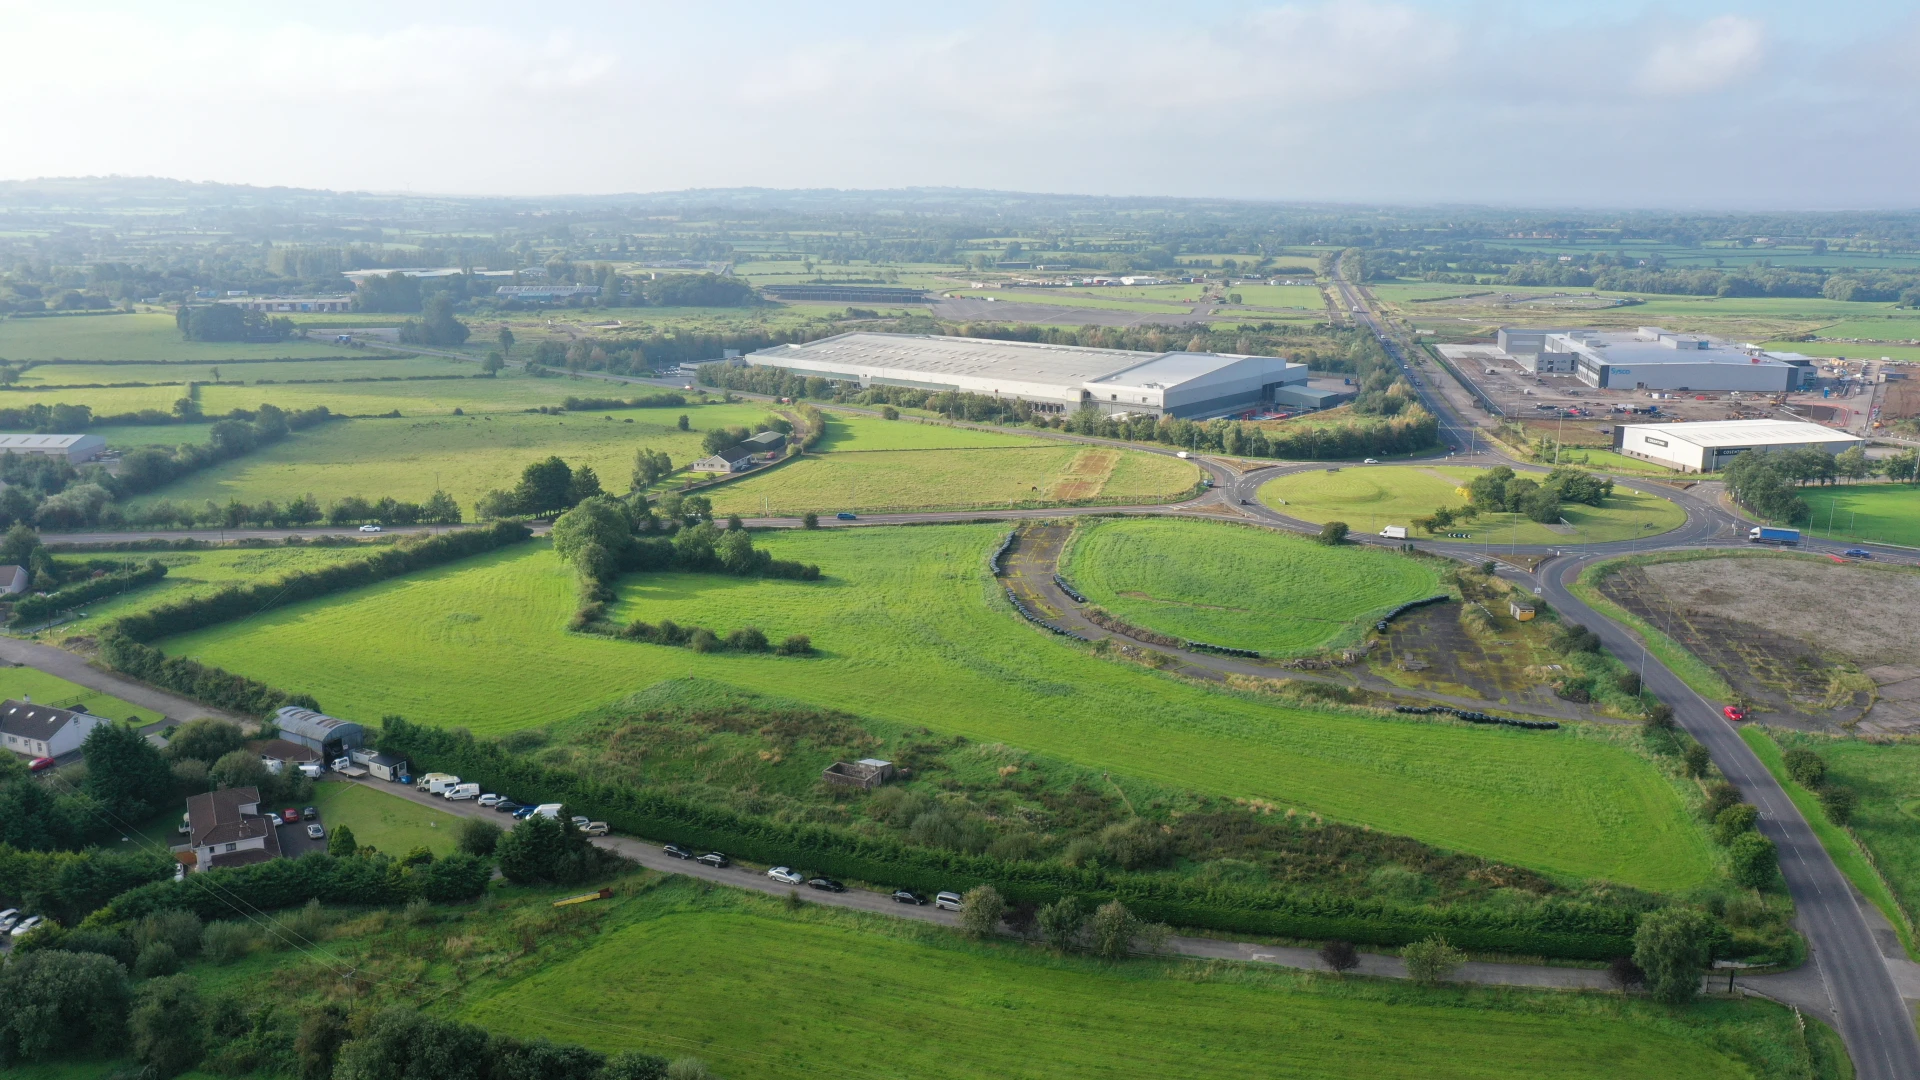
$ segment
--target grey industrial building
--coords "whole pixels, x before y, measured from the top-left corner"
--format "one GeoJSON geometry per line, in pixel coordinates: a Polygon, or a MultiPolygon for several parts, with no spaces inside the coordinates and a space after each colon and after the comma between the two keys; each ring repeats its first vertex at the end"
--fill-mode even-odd
{"type": "Polygon", "coordinates": [[[283,740],[317,752],[326,760],[364,746],[365,733],[361,725],[296,706],[288,706],[276,710],[273,720],[283,740]]]}
{"type": "Polygon", "coordinates": [[[1351,393],[1307,387],[1308,366],[1273,357],[1179,351],[1158,353],[958,337],[855,332],[806,343],[788,344],[747,355],[743,362],[785,368],[797,374],[841,381],[971,393],[1024,400],[1045,412],[1071,413],[1089,405],[1109,414],[1138,414],[1204,419],[1257,408],[1321,409],[1344,402],[1351,393]]]}
{"type": "Polygon", "coordinates": [[[1813,423],[1793,420],[1757,419],[1660,424],[1626,424],[1615,427],[1615,446],[1622,454],[1655,462],[1685,472],[1714,472],[1738,455],[1751,450],[1774,452],[1813,447],[1837,454],[1865,442],[1860,437],[1813,423]]]}
{"type": "Polygon", "coordinates": [[[1585,384],[1601,389],[1784,393],[1811,383],[1816,371],[1812,358],[1796,353],[1773,352],[1704,335],[1676,333],[1655,327],[1641,327],[1631,332],[1549,329],[1501,328],[1495,341],[1500,351],[1534,374],[1574,374],[1585,384]]]}
{"type": "Polygon", "coordinates": [[[0,434],[0,453],[61,457],[73,465],[95,460],[106,450],[106,441],[98,435],[82,434],[0,434]]]}

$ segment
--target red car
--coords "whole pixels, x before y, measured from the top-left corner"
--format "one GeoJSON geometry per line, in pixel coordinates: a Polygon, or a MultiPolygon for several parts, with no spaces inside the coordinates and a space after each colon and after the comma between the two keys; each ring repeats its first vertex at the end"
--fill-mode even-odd
{"type": "Polygon", "coordinates": [[[297,823],[300,819],[299,811],[295,808],[286,808],[282,813],[282,819],[283,823],[297,823]]]}
{"type": "Polygon", "coordinates": [[[1743,721],[1747,718],[1747,714],[1745,710],[1737,706],[1732,705],[1723,706],[1723,714],[1728,720],[1737,722],[1743,721]]]}
{"type": "Polygon", "coordinates": [[[45,770],[54,766],[56,762],[54,758],[44,756],[33,759],[29,765],[30,771],[37,772],[45,770]]]}

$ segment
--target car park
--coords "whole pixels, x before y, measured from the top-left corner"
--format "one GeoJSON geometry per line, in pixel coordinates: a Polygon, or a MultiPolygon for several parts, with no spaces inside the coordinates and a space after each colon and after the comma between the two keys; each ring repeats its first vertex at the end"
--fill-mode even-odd
{"type": "Polygon", "coordinates": [[[323,839],[325,835],[323,826],[317,822],[307,824],[306,829],[307,836],[311,839],[316,840],[323,839]]]}
{"type": "Polygon", "coordinates": [[[1854,548],[1846,550],[1842,553],[1845,557],[1859,559],[1869,559],[1873,558],[1872,552],[1861,548],[1854,548]]]}
{"type": "Polygon", "coordinates": [[[695,857],[692,852],[675,844],[666,844],[663,849],[664,854],[677,859],[686,860],[691,860],[695,857]]]}
{"type": "Polygon", "coordinates": [[[934,901],[936,907],[944,910],[961,911],[963,900],[960,894],[949,891],[941,891],[936,894],[934,901]]]}
{"type": "Polygon", "coordinates": [[[1728,705],[1723,707],[1722,713],[1728,720],[1737,722],[1744,721],[1747,717],[1747,713],[1744,709],[1734,705],[1728,705]]]}
{"type": "Polygon", "coordinates": [[[303,819],[309,821],[317,820],[318,815],[317,808],[313,806],[308,806],[303,809],[302,814],[303,819]]]}
{"type": "Polygon", "coordinates": [[[799,873],[786,866],[776,866],[766,871],[766,876],[776,881],[791,885],[800,884],[803,879],[799,873]]]}
{"type": "Polygon", "coordinates": [[[813,878],[806,882],[809,887],[816,890],[834,893],[843,893],[848,890],[843,884],[833,879],[823,878],[813,878]]]}
{"type": "Polygon", "coordinates": [[[890,894],[890,899],[897,903],[903,903],[917,905],[924,905],[927,901],[922,897],[908,890],[897,890],[890,894]]]}
{"type": "Polygon", "coordinates": [[[709,852],[698,857],[696,861],[714,868],[725,868],[731,865],[730,859],[725,854],[717,852],[709,852]]]}

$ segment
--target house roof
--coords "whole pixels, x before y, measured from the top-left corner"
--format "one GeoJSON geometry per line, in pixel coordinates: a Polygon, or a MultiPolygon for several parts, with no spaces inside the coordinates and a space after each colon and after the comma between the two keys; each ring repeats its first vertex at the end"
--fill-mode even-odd
{"type": "Polygon", "coordinates": [[[318,751],[286,740],[278,738],[255,744],[255,748],[263,757],[298,763],[319,761],[322,757],[318,751]]]}
{"type": "Polygon", "coordinates": [[[15,592],[24,591],[30,583],[30,576],[25,568],[17,565],[0,566],[0,591],[9,592],[15,592]]]}
{"type": "Polygon", "coordinates": [[[786,437],[783,433],[771,430],[758,433],[746,440],[742,445],[746,445],[758,447],[771,447],[784,444],[786,437]]]}
{"type": "Polygon", "coordinates": [[[751,457],[756,451],[755,447],[743,443],[726,449],[709,456],[706,460],[720,459],[730,463],[737,463],[751,457]]]}
{"type": "Polygon", "coordinates": [[[8,699],[0,703],[0,733],[42,741],[50,739],[62,728],[77,716],[84,715],[84,710],[72,711],[8,699]]]}
{"type": "Polygon", "coordinates": [[[273,825],[262,814],[245,812],[243,808],[249,806],[257,807],[261,796],[254,786],[222,789],[192,796],[186,801],[192,846],[199,847],[267,836],[277,852],[277,839],[273,825]]]}
{"type": "Polygon", "coordinates": [[[267,835],[267,842],[264,847],[243,849],[232,852],[223,852],[214,854],[209,861],[209,868],[223,868],[253,864],[268,861],[280,857],[282,853],[275,833],[270,829],[267,835]]]}

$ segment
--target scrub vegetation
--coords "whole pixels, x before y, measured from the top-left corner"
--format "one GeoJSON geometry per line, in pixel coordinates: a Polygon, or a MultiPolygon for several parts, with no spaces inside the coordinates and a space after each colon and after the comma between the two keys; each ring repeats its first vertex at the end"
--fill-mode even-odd
{"type": "MultiPolygon", "coordinates": [[[[1386,466],[1334,469],[1285,475],[1261,487],[1260,499],[1283,514],[1317,523],[1341,519],[1357,530],[1377,531],[1387,525],[1408,526],[1442,508],[1457,509],[1469,503],[1470,484],[1489,470],[1456,467],[1386,466]]],[[[1540,544],[1617,541],[1656,535],[1684,524],[1685,512],[1670,500],[1617,486],[1599,507],[1562,501],[1560,515],[1569,525],[1544,524],[1530,519],[1525,512],[1486,512],[1441,531],[1442,537],[1460,532],[1473,542],[1540,544]]],[[[1545,475],[1521,474],[1538,480],[1545,475]]]]}

